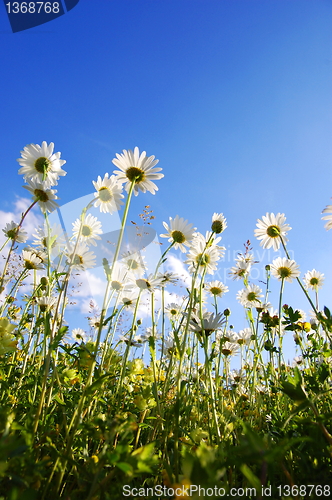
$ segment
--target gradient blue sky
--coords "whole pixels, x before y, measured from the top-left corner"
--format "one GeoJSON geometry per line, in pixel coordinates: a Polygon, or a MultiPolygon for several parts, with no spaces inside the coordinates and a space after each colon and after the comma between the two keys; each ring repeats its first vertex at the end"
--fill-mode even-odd
{"type": "MultiPolygon", "coordinates": [[[[12,211],[15,196],[27,196],[17,172],[19,152],[27,143],[55,142],[55,151],[61,151],[66,162],[67,177],[59,179],[58,192],[62,204],[93,192],[91,181],[113,170],[112,159],[117,152],[137,146],[159,159],[165,178],[159,181],[157,195],[141,195],[135,200],[130,218],[134,220],[145,205],[150,205],[156,217],[154,226],[158,233],[163,233],[162,221],[177,214],[189,220],[202,232],[210,228],[212,212],[224,212],[229,226],[222,238],[227,249],[225,269],[234,264],[230,261],[246,240],[251,238],[257,260],[264,255],[253,235],[256,220],[267,212],[284,212],[291,227],[289,246],[303,273],[314,268],[324,272],[328,281],[321,294],[323,304],[330,304],[332,288],[331,234],[324,229],[321,213],[332,197],[332,1],[325,0],[80,0],[79,4],[67,14],[49,23],[12,35],[4,6],[0,4],[1,73],[1,159],[2,183],[0,211],[12,211]]],[[[297,307],[308,308],[297,285],[286,286],[285,298],[297,307]]],[[[226,282],[232,291],[223,302],[236,311],[235,292],[241,288],[241,282],[226,282]]],[[[271,252],[260,265],[260,270],[275,254],[271,252]]],[[[277,307],[277,288],[271,299],[277,307]]],[[[244,328],[242,312],[237,328],[244,328]]]]}

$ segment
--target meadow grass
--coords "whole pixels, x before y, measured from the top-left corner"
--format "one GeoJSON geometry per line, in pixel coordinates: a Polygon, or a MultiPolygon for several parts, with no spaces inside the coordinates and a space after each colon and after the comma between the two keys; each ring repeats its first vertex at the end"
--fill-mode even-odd
{"type": "MultiPolygon", "coordinates": [[[[305,498],[330,497],[332,440],[331,431],[331,356],[332,316],[328,307],[318,309],[318,291],[324,276],[314,270],[301,279],[297,266],[288,254],[285,235],[288,230],[283,214],[268,214],[257,224],[256,235],[266,247],[283,248],[286,256],[266,266],[265,291],[250,281],[250,268],[254,263],[249,242],[231,272],[244,286],[237,298],[244,308],[248,325],[237,333],[231,326],[229,309],[220,310],[220,299],[228,290],[222,282],[208,280],[217,269],[225,248],[217,245],[227,224],[223,214],[214,214],[209,232],[200,234],[186,221],[177,217],[164,224],[169,245],[149,275],[145,274],[144,252],[132,247],[124,254],[124,241],[131,199],[138,188],[154,191],[146,182],[155,164],[154,160],[129,151],[114,162],[119,167],[128,159],[129,167],[121,170],[125,179],[106,176],[95,183],[96,195],[83,210],[70,235],[51,226],[49,213],[55,208],[54,177],[64,163],[51,167],[53,151],[43,148],[23,173],[33,199],[20,221],[5,227],[4,258],[1,281],[0,344],[0,499],[13,500],[53,499],[82,500],[133,498],[219,498],[228,494],[234,498],[305,498]],[[87,217],[93,205],[112,216],[123,196],[121,183],[128,182],[120,229],[112,247],[112,256],[101,259],[105,280],[104,296],[100,310],[93,305],[88,329],[74,328],[65,321],[75,277],[96,265],[95,246],[101,238],[101,227],[96,217],[87,217]],[[179,277],[167,271],[167,260],[170,250],[185,253],[190,279],[170,304],[169,295],[179,277]],[[306,321],[301,310],[283,303],[284,281],[293,281],[292,286],[300,286],[312,311],[312,320],[306,321]],[[46,224],[38,230],[31,247],[23,247],[28,236],[23,230],[27,215],[40,205],[46,224]],[[284,361],[283,339],[286,332],[292,332],[300,356],[290,365],[284,361]],[[280,281],[280,297],[275,309],[268,301],[270,280],[274,277],[280,281]],[[142,332],[142,304],[145,308],[144,332],[142,332]],[[238,360],[238,370],[231,369],[234,358],[238,360]],[[54,175],[47,185],[49,171],[54,175]]],[[[153,218],[147,206],[141,215],[143,232],[153,218]]]]}

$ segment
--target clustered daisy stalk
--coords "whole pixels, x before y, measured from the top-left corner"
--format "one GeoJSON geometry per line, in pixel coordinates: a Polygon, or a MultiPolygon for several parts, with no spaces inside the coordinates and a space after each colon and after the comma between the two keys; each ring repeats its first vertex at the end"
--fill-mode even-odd
{"type": "MultiPolygon", "coordinates": [[[[247,466],[248,457],[220,463],[232,449],[241,456],[246,453],[245,437],[258,443],[252,432],[261,426],[265,437],[273,430],[273,445],[295,414],[306,410],[314,420],[316,436],[330,447],[332,439],[326,416],[321,416],[322,400],[328,398],[332,374],[329,362],[331,347],[332,315],[329,309],[319,310],[318,292],[324,283],[324,275],[315,269],[307,272],[301,280],[300,267],[290,256],[287,246],[288,225],[284,214],[268,213],[257,221],[255,235],[264,249],[283,250],[286,257],[277,256],[265,268],[265,293],[259,280],[253,280],[251,270],[256,263],[249,239],[229,270],[229,278],[243,283],[235,296],[244,310],[242,321],[246,324],[236,328],[241,319],[233,315],[225,302],[229,287],[219,279],[225,248],[219,244],[228,225],[223,213],[213,213],[209,231],[201,234],[186,218],[176,215],[163,222],[164,233],[159,236],[168,242],[152,262],[147,263],[142,234],[148,234],[149,208],[145,205],[142,228],[132,221],[137,235],[134,243],[127,232],[132,197],[159,190],[155,182],[162,178],[157,160],[136,148],[115,155],[113,163],[117,169],[92,182],[95,192],[72,225],[72,231],[66,229],[58,211],[61,225],[54,223],[58,197],[55,188],[60,178],[66,175],[60,153],[54,153],[54,143],[26,145],[18,162],[32,201],[18,222],[7,223],[3,230],[5,240],[0,313],[1,402],[5,409],[0,415],[5,426],[4,443],[9,448],[3,471],[8,471],[9,485],[27,469],[32,479],[21,480],[19,488],[37,488],[40,498],[77,498],[84,493],[88,499],[99,498],[108,490],[113,494],[122,480],[134,481],[138,478],[173,485],[195,483],[194,473],[209,468],[208,477],[218,461],[214,480],[230,487],[233,477],[259,477],[268,465],[269,456],[262,447],[263,464],[247,466]],[[298,281],[314,312],[309,322],[304,311],[283,303],[285,295],[294,280],[298,281]],[[97,211],[109,217],[121,211],[119,231],[106,238],[97,211]],[[79,291],[91,277],[98,286],[99,302],[91,297],[86,306],[79,291]],[[296,352],[295,366],[290,366],[284,354],[284,335],[293,335],[296,352]],[[38,208],[42,211],[42,223],[31,236],[24,227],[29,215],[38,208]],[[281,282],[276,310],[268,301],[276,297],[271,282],[275,279],[281,282]],[[87,311],[88,317],[69,315],[78,304],[87,311]],[[182,265],[185,277],[175,274],[172,261],[182,265]],[[270,421],[278,414],[278,433],[270,421]],[[296,401],[296,410],[287,403],[287,396],[296,401]],[[15,448],[17,435],[26,447],[15,448]],[[317,376],[313,391],[307,386],[317,376]],[[31,457],[34,466],[26,466],[31,457]]],[[[331,205],[323,211],[327,230],[331,229],[331,205]]],[[[279,468],[281,472],[292,460],[283,453],[279,468]]],[[[11,497],[18,496],[12,488],[11,497]]]]}

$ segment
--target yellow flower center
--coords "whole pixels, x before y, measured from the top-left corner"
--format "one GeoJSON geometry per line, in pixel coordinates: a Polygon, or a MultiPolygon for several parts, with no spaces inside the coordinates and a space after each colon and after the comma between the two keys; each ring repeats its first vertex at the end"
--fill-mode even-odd
{"type": "Polygon", "coordinates": [[[35,189],[34,192],[34,194],[37,200],[45,203],[50,200],[46,192],[42,190],[38,189],[35,189]]]}
{"type": "Polygon", "coordinates": [[[126,171],[126,175],[129,180],[131,182],[135,180],[135,183],[139,183],[145,180],[145,172],[141,169],[137,167],[131,166],[126,171]]]}
{"type": "Polygon", "coordinates": [[[73,262],[74,265],[81,265],[83,264],[83,260],[82,256],[76,254],[74,257],[73,262]]]}
{"type": "Polygon", "coordinates": [[[220,221],[218,220],[214,220],[216,221],[213,221],[211,228],[214,233],[218,234],[222,232],[223,230],[223,223],[220,221]]]}
{"type": "Polygon", "coordinates": [[[276,237],[280,236],[280,230],[278,226],[272,225],[267,228],[267,235],[272,238],[278,238],[276,237]]]}
{"type": "Polygon", "coordinates": [[[41,157],[37,159],[34,164],[35,168],[39,173],[46,174],[50,168],[51,164],[52,164],[50,160],[48,158],[44,157],[41,157]]]}
{"type": "Polygon", "coordinates": [[[278,273],[280,277],[284,279],[290,276],[291,274],[291,270],[289,268],[285,267],[281,267],[278,269],[278,273]]]}
{"type": "Polygon", "coordinates": [[[175,230],[173,232],[172,230],[171,236],[173,239],[175,243],[179,243],[182,244],[186,239],[184,235],[181,231],[175,230]]]}
{"type": "Polygon", "coordinates": [[[196,259],[196,263],[202,266],[206,266],[210,261],[210,257],[207,253],[203,254],[202,253],[198,255],[197,255],[196,259]]]}
{"type": "Polygon", "coordinates": [[[118,281],[113,281],[112,280],[111,285],[113,289],[118,291],[122,289],[122,284],[118,281]]]}
{"type": "Polygon", "coordinates": [[[90,227],[86,225],[83,225],[82,230],[82,236],[89,237],[92,233],[92,231],[90,227]]]}
{"type": "Polygon", "coordinates": [[[112,198],[112,196],[108,188],[104,186],[99,189],[99,199],[103,202],[109,202],[112,198]]]}

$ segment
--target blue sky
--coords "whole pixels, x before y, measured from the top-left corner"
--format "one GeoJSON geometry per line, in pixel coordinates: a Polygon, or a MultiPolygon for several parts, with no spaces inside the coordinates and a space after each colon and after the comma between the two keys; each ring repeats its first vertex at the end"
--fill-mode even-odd
{"type": "MultiPolygon", "coordinates": [[[[267,212],[284,212],[291,227],[289,246],[303,273],[314,268],[325,273],[327,283],[321,293],[322,302],[329,305],[332,291],[331,234],[324,229],[321,213],[332,197],[332,2],[325,0],[97,0],[80,0],[79,4],[67,14],[51,22],[23,32],[12,34],[4,6],[0,5],[1,77],[1,166],[3,183],[0,204],[1,213],[13,211],[15,196],[27,197],[17,172],[19,152],[27,143],[55,142],[55,151],[61,151],[66,163],[67,176],[59,180],[58,193],[62,205],[93,192],[91,181],[114,169],[111,161],[117,152],[137,146],[158,158],[165,177],[158,182],[159,192],[155,195],[139,195],[132,206],[131,219],[135,220],[145,205],[150,205],[156,218],[154,227],[159,234],[163,232],[162,221],[178,214],[192,222],[202,233],[209,228],[213,212],[224,212],[229,226],[222,238],[227,250],[225,268],[234,264],[227,259],[243,249],[243,243],[250,238],[257,256],[262,258],[261,269],[275,254],[264,255],[253,234],[256,220],[267,212]]],[[[286,287],[285,298],[308,310],[297,284],[286,287]]],[[[231,290],[223,303],[236,311],[235,293],[242,287],[239,282],[227,282],[231,290]]],[[[237,328],[243,328],[243,313],[239,313],[237,328]]],[[[277,305],[278,289],[271,300],[277,305]]]]}

